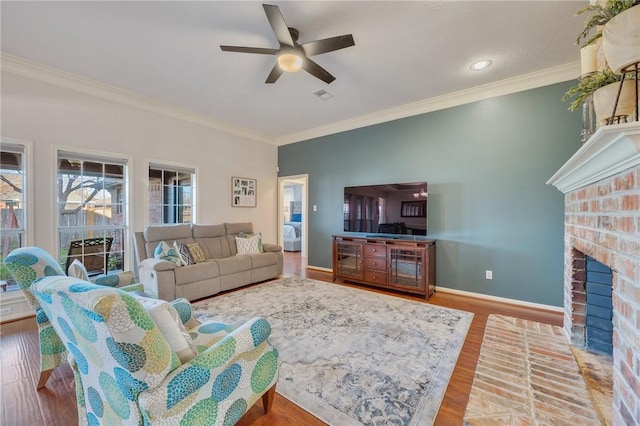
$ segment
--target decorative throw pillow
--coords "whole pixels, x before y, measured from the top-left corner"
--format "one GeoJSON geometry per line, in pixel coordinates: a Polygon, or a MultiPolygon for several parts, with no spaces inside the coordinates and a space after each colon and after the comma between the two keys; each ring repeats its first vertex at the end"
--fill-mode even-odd
{"type": "Polygon", "coordinates": [[[241,255],[258,254],[260,253],[259,245],[260,237],[259,235],[255,235],[247,238],[243,237],[235,237],[237,249],[237,255],[241,255]]]}
{"type": "Polygon", "coordinates": [[[176,251],[180,257],[184,265],[193,265],[196,263],[188,248],[186,244],[174,240],[173,246],[176,251]]]}
{"type": "Polygon", "coordinates": [[[88,273],[86,267],[76,258],[69,267],[67,272],[67,276],[72,277],[78,278],[85,281],[89,281],[88,273]]]}
{"type": "Polygon", "coordinates": [[[193,260],[197,263],[200,263],[206,261],[206,259],[204,253],[198,243],[194,243],[190,244],[187,244],[188,251],[189,251],[192,256],[193,260]]]}
{"type": "Polygon", "coordinates": [[[197,355],[197,350],[196,345],[184,326],[176,309],[167,301],[145,297],[129,293],[137,299],[152,318],[172,350],[178,357],[183,364],[197,355]]]}
{"type": "Polygon", "coordinates": [[[178,266],[183,266],[182,261],[180,257],[173,247],[168,244],[164,241],[160,241],[154,251],[154,258],[165,260],[175,263],[178,266]]]}
{"type": "Polygon", "coordinates": [[[237,235],[242,238],[250,238],[255,236],[259,236],[258,242],[258,246],[259,252],[263,252],[262,235],[261,233],[248,234],[248,233],[241,232],[237,235]]]}

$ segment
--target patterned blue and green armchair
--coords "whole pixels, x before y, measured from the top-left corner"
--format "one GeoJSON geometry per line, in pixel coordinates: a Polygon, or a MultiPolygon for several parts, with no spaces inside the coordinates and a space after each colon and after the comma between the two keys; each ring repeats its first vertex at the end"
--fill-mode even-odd
{"type": "MultiPolygon", "coordinates": [[[[66,350],[64,345],[51,325],[47,316],[31,292],[31,285],[39,278],[46,276],[65,276],[64,272],[57,261],[45,250],[35,247],[24,247],[13,250],[4,261],[5,265],[22,291],[27,301],[35,311],[40,345],[40,375],[37,386],[37,390],[43,388],[51,375],[54,368],[61,364],[65,360],[66,350]]],[[[143,284],[134,284],[135,280],[133,272],[127,271],[118,274],[99,276],[94,280],[97,284],[120,288],[126,291],[144,291],[143,284]]],[[[190,306],[185,299],[179,299],[171,303],[180,305],[183,312],[187,309],[184,305],[190,306]]],[[[189,319],[184,312],[185,321],[189,319]]]]}
{"type": "Polygon", "coordinates": [[[90,425],[234,425],[251,406],[261,398],[266,412],[270,409],[278,376],[278,352],[266,341],[272,329],[264,318],[255,318],[235,329],[225,324],[211,322],[202,324],[191,317],[186,337],[195,346],[192,356],[185,356],[185,350],[178,354],[158,318],[152,314],[147,302],[166,308],[172,306],[166,301],[146,298],[114,288],[104,287],[69,277],[46,277],[32,284],[33,293],[69,352],[69,361],[74,371],[78,404],[79,423],[90,425]]]}

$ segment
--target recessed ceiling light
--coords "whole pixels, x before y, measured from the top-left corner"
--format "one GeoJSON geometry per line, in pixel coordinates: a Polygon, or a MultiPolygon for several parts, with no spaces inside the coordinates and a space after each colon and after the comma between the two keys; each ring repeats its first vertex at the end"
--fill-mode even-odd
{"type": "Polygon", "coordinates": [[[324,90],[319,90],[313,93],[313,94],[319,97],[320,99],[325,100],[332,98],[333,96],[331,93],[327,92],[324,90]]]}
{"type": "Polygon", "coordinates": [[[477,61],[470,65],[470,69],[473,71],[477,71],[485,69],[489,67],[492,63],[492,61],[487,59],[485,59],[477,61]]]}

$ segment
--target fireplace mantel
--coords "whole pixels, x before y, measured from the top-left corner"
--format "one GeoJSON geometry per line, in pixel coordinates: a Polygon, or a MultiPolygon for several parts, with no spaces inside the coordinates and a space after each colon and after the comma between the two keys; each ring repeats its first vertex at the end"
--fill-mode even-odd
{"type": "Polygon", "coordinates": [[[614,175],[622,171],[640,164],[640,121],[613,125],[601,126],[587,142],[551,177],[547,183],[554,186],[565,194],[574,190],[614,175]]]}

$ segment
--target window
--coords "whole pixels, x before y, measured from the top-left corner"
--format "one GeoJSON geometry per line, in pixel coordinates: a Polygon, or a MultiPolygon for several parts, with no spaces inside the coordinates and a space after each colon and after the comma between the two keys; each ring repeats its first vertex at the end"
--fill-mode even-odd
{"type": "Polygon", "coordinates": [[[65,271],[70,248],[73,257],[92,267],[92,273],[106,273],[125,269],[125,261],[127,253],[127,231],[128,223],[127,212],[128,198],[127,159],[113,157],[94,156],[86,154],[58,151],[57,162],[57,201],[60,263],[65,271]]]}
{"type": "Polygon", "coordinates": [[[18,289],[10,273],[6,270],[1,261],[14,249],[27,245],[26,235],[27,231],[27,204],[27,178],[26,174],[27,166],[27,157],[26,152],[28,145],[20,143],[12,143],[3,141],[0,152],[0,253],[2,257],[0,261],[0,291],[14,290],[18,289]]]}
{"type": "Polygon", "coordinates": [[[150,163],[149,168],[148,198],[149,224],[195,223],[195,179],[196,173],[195,168],[172,166],[150,163]]]}

